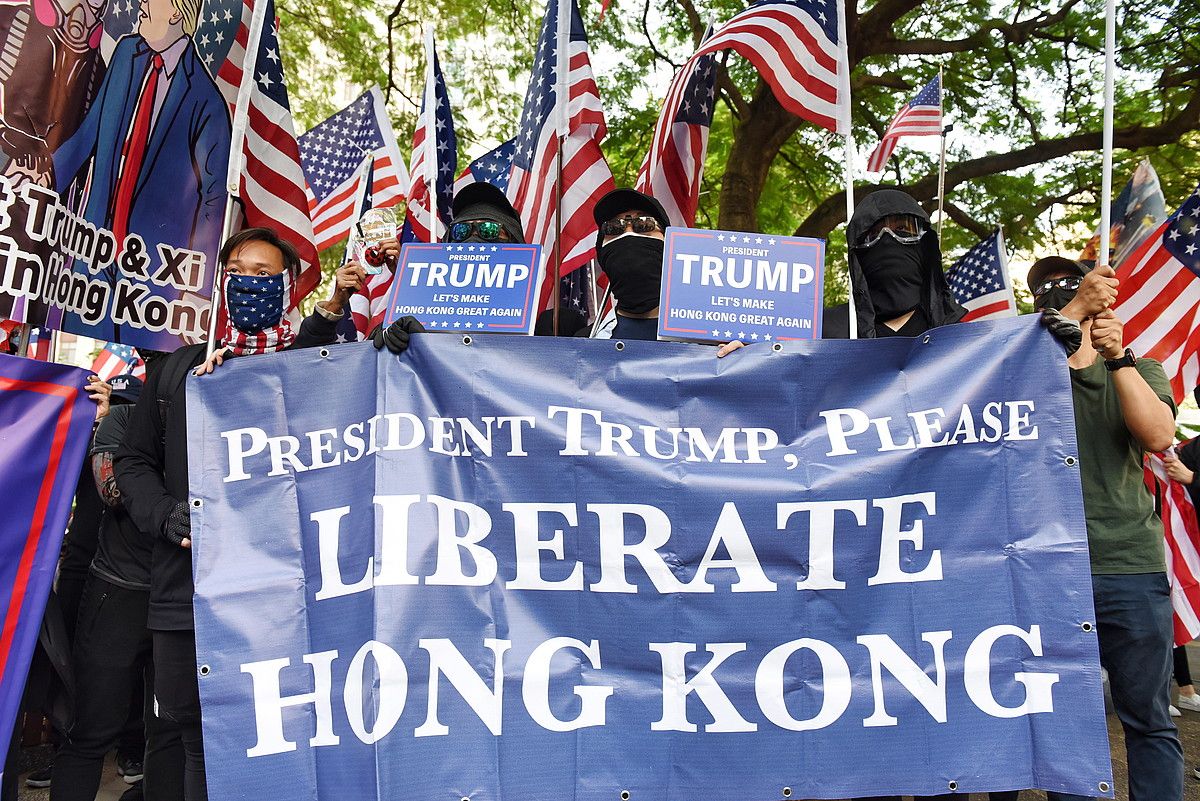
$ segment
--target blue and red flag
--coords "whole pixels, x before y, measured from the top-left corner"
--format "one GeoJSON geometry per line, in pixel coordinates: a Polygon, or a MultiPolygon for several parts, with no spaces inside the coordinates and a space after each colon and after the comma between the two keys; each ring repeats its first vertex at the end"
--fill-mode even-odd
{"type": "Polygon", "coordinates": [[[78,368],[0,354],[0,485],[6,489],[5,513],[0,520],[0,737],[0,747],[5,753],[18,711],[29,664],[53,578],[82,462],[87,449],[96,408],[84,390],[87,372],[78,368]]]}

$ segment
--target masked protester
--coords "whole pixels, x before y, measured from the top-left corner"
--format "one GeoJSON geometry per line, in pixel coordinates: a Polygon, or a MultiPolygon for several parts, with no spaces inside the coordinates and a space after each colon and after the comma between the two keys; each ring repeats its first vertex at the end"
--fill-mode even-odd
{"type": "MultiPolygon", "coordinates": [[[[869,195],[858,204],[848,227],[850,280],[857,313],[858,338],[893,336],[917,336],[932,328],[961,321],[966,312],[954,299],[948,288],[942,268],[940,248],[936,234],[929,225],[928,215],[910,195],[896,189],[882,189],[869,195]]],[[[823,322],[823,338],[849,338],[849,305],[843,304],[826,309],[823,322]]]]}
{"type": "Polygon", "coordinates": [[[656,341],[657,335],[665,229],[670,222],[661,204],[653,197],[631,189],[618,189],[610,192],[599,200],[593,210],[593,216],[598,228],[596,250],[598,263],[608,278],[615,301],[617,322],[612,334],[613,339],[656,341]]]}
{"type": "MultiPolygon", "coordinates": [[[[1169,714],[1173,635],[1170,590],[1166,574],[1162,525],[1155,515],[1154,501],[1143,484],[1143,453],[1167,451],[1174,443],[1176,409],[1171,387],[1159,362],[1137,356],[1123,344],[1123,324],[1111,310],[1120,283],[1112,269],[1102,265],[1092,270],[1067,258],[1049,257],[1034,263],[1027,280],[1044,323],[1067,348],[1092,578],[1101,664],[1108,670],[1114,704],[1124,731],[1128,762],[1130,801],[1180,801],[1183,796],[1183,757],[1178,734],[1169,714]]],[[[1050,792],[1049,801],[1067,801],[1076,797],[1050,792]]]]}
{"type": "Polygon", "coordinates": [[[178,725],[185,755],[184,780],[186,801],[202,801],[206,795],[192,604],[191,528],[188,506],[188,468],[185,375],[201,364],[199,372],[209,371],[224,358],[270,353],[285,349],[329,345],[336,341],[336,327],[351,294],[361,288],[364,276],[361,268],[351,264],[338,270],[334,292],[294,329],[285,317],[299,263],[295,249],[269,228],[250,228],[233,235],[222,247],[219,258],[227,273],[221,284],[229,319],[214,359],[206,362],[204,343],[184,347],[163,359],[149,375],[113,462],[123,504],[135,528],[154,536],[147,619],[152,634],[154,694],[164,717],[178,725]]]}

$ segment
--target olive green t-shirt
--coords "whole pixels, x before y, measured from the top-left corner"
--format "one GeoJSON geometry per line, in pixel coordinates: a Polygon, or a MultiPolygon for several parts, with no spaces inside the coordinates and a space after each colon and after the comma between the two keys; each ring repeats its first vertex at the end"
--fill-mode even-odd
{"type": "MultiPolygon", "coordinates": [[[[1087,532],[1093,574],[1132,574],[1165,571],[1164,536],[1162,523],[1154,510],[1154,499],[1144,483],[1143,449],[1128,430],[1123,419],[1115,385],[1102,357],[1085,369],[1070,369],[1087,532]]],[[[1138,358],[1135,368],[1159,397],[1176,412],[1171,387],[1160,363],[1152,359],[1138,358]]]]}

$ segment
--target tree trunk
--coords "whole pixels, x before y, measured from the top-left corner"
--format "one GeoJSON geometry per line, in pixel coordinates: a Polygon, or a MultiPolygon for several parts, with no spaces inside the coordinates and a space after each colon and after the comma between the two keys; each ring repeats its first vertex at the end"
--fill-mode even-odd
{"type": "Polygon", "coordinates": [[[718,226],[724,230],[759,231],[757,208],[771,165],[782,146],[798,128],[802,121],[787,111],[780,105],[767,85],[760,78],[746,115],[737,124],[720,191],[718,226]]]}

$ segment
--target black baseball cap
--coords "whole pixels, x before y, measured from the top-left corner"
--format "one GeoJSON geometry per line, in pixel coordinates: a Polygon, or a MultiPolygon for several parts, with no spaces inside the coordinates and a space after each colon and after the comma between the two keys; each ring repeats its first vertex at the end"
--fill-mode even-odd
{"type": "Polygon", "coordinates": [[[522,221],[519,214],[508,200],[504,192],[493,184],[483,181],[477,181],[466,186],[454,195],[452,207],[453,223],[468,220],[483,220],[496,222],[502,225],[514,243],[525,243],[522,221]]]}
{"type": "Polygon", "coordinates": [[[131,374],[123,374],[107,380],[112,389],[110,402],[136,403],[143,387],[143,381],[131,374]]]}
{"type": "Polygon", "coordinates": [[[1057,272],[1067,272],[1076,274],[1082,277],[1090,271],[1091,267],[1081,262],[1060,256],[1048,256],[1037,260],[1030,269],[1027,278],[1027,286],[1032,290],[1045,281],[1047,276],[1057,272]]]}
{"type": "Polygon", "coordinates": [[[593,208],[593,218],[598,226],[624,212],[631,209],[643,212],[652,216],[660,222],[664,229],[670,225],[669,219],[661,203],[651,196],[633,189],[626,188],[611,191],[601,198],[593,208]]]}

